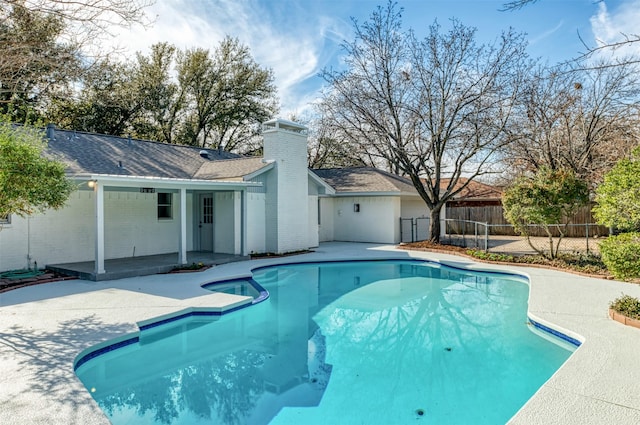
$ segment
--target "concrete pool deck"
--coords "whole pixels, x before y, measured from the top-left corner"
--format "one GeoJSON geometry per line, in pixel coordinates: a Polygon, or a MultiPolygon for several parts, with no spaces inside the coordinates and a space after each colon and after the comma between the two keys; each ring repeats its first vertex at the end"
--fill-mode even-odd
{"type": "Polygon", "coordinates": [[[73,372],[73,361],[80,352],[96,344],[137,330],[136,323],[191,307],[218,307],[245,302],[243,297],[203,290],[200,285],[207,282],[249,275],[251,269],[260,266],[303,261],[390,258],[420,258],[471,269],[511,271],[529,276],[531,284],[529,302],[529,315],[585,341],[562,367],[508,423],[515,424],[558,424],[567,425],[640,424],[640,368],[637,361],[640,350],[640,330],[609,320],[607,313],[609,302],[623,293],[640,298],[640,285],[584,277],[546,269],[476,263],[469,259],[446,254],[400,250],[390,246],[367,244],[325,243],[312,253],[288,257],[230,263],[197,273],[156,275],[99,282],[77,280],[56,282],[28,287],[0,294],[0,424],[109,424],[107,419],[73,372]]]}

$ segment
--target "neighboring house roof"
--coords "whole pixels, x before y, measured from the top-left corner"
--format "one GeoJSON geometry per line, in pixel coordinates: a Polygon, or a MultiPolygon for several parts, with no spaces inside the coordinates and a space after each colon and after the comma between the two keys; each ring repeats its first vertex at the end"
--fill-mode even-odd
{"type": "Polygon", "coordinates": [[[201,148],[95,134],[55,129],[49,136],[47,154],[67,164],[67,170],[71,175],[95,174],[186,179],[201,179],[197,176],[203,166],[222,160],[241,157],[239,155],[215,150],[206,150],[206,157],[201,156],[201,148]]]}
{"type": "Polygon", "coordinates": [[[313,170],[313,172],[327,182],[338,194],[343,193],[374,193],[417,194],[416,190],[410,180],[372,167],[353,167],[349,168],[319,169],[313,170]]]}
{"type": "MultiPolygon", "coordinates": [[[[473,180],[465,188],[452,199],[457,200],[490,200],[501,199],[502,191],[497,187],[473,180]]],[[[455,189],[457,189],[468,181],[468,178],[461,177],[456,184],[455,189]]],[[[450,179],[441,179],[440,187],[445,190],[451,180],[450,179]]]]}

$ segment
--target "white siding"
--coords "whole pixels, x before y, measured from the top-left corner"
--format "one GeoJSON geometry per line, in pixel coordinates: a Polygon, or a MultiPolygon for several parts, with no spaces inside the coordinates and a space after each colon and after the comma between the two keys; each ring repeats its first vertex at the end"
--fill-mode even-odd
{"type": "Polygon", "coordinates": [[[402,199],[401,204],[401,217],[406,218],[430,217],[430,215],[428,207],[422,199],[418,198],[419,199],[402,199]]]}
{"type": "Polygon", "coordinates": [[[275,168],[267,172],[265,195],[265,250],[268,252],[277,252],[278,227],[279,223],[278,216],[278,195],[277,190],[278,172],[275,168]]]}
{"type": "Polygon", "coordinates": [[[320,215],[319,238],[319,242],[335,241],[334,232],[334,217],[335,213],[334,198],[322,197],[324,198],[320,198],[320,215]]]}
{"type": "Polygon", "coordinates": [[[308,196],[308,209],[309,213],[308,218],[308,228],[307,232],[309,238],[307,244],[308,247],[317,247],[319,244],[319,236],[318,213],[318,196],[308,196]]]}
{"type": "Polygon", "coordinates": [[[266,249],[265,242],[265,222],[265,194],[259,193],[247,193],[247,249],[248,253],[264,253],[266,249]]]}
{"type": "Polygon", "coordinates": [[[399,196],[372,196],[370,197],[342,197],[334,199],[334,240],[338,241],[384,243],[398,243],[400,239],[400,228],[399,221],[401,209],[399,196]],[[359,204],[360,212],[354,212],[354,204],[359,204]]]}
{"type": "Polygon", "coordinates": [[[13,214],[10,225],[4,225],[0,233],[0,271],[14,269],[26,268],[28,264],[28,256],[30,256],[32,266],[34,261],[38,263],[38,267],[42,267],[49,263],[93,260],[95,224],[93,192],[83,191],[73,192],[67,202],[67,207],[59,211],[50,210],[42,214],[37,214],[29,218],[21,218],[13,214]]]}
{"type": "MultiPolygon", "coordinates": [[[[172,193],[172,219],[157,219],[157,193],[151,194],[145,194],[130,192],[105,192],[105,258],[122,258],[176,252],[179,248],[180,221],[179,212],[179,194],[172,193]]],[[[90,250],[90,259],[93,259],[93,250],[90,250]]]]}
{"type": "Polygon", "coordinates": [[[234,192],[216,192],[214,195],[214,252],[232,254],[236,253],[236,243],[239,239],[237,232],[238,222],[236,201],[239,195],[234,192]]]}
{"type": "MultiPolygon", "coordinates": [[[[0,271],[27,267],[27,255],[41,267],[50,264],[84,261],[93,261],[95,252],[95,204],[94,193],[89,191],[76,191],[70,197],[65,208],[57,211],[50,210],[27,219],[12,216],[12,223],[4,227],[0,234],[0,271]]],[[[173,218],[168,220],[157,220],[157,194],[144,194],[133,192],[116,192],[106,191],[105,196],[105,257],[109,259],[177,252],[179,243],[179,194],[173,193],[173,218]]],[[[188,249],[192,249],[193,244],[191,195],[187,195],[187,233],[188,249]]]]}

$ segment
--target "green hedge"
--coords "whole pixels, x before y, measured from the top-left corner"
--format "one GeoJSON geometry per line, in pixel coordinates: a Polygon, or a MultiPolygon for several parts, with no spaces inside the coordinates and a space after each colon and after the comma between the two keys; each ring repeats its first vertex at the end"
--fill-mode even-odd
{"type": "Polygon", "coordinates": [[[600,243],[600,250],[603,261],[609,270],[616,279],[626,280],[640,277],[640,233],[635,232],[631,233],[625,233],[615,236],[611,236],[600,243]]]}

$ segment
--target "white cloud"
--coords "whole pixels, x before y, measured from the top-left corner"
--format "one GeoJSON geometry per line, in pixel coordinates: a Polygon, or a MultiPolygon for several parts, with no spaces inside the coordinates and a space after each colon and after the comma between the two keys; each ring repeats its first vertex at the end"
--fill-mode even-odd
{"type": "Polygon", "coordinates": [[[236,37],[251,49],[252,55],[261,66],[273,69],[282,106],[281,115],[285,116],[292,112],[301,113],[314,96],[309,79],[315,78],[320,69],[325,66],[346,30],[347,23],[318,13],[306,7],[255,0],[210,0],[204,1],[176,0],[157,1],[147,12],[155,21],[151,27],[120,31],[114,42],[126,48],[131,55],[137,51],[147,52],[151,44],[166,41],[181,47],[200,47],[214,49],[225,35],[236,37]]]}
{"type": "MultiPolygon", "coordinates": [[[[591,26],[596,44],[589,47],[594,47],[623,41],[639,37],[638,28],[638,22],[640,22],[640,0],[625,0],[614,9],[610,11],[605,1],[599,3],[598,13],[591,17],[591,26]]],[[[625,46],[614,53],[617,55],[640,54],[640,42],[636,42],[625,46]]]]}
{"type": "Polygon", "coordinates": [[[559,30],[563,27],[564,23],[564,20],[561,20],[556,26],[545,31],[529,39],[529,43],[530,45],[534,45],[538,43],[547,39],[552,36],[559,30]]]}

